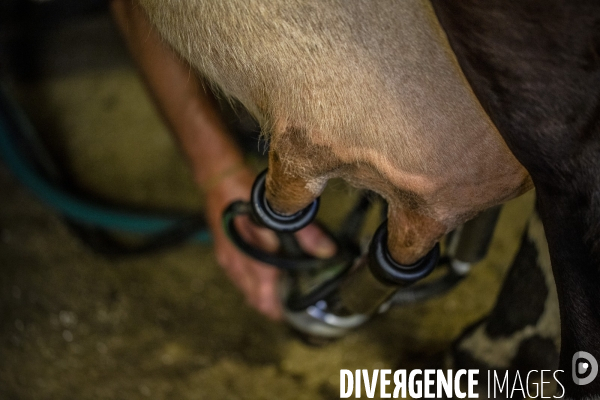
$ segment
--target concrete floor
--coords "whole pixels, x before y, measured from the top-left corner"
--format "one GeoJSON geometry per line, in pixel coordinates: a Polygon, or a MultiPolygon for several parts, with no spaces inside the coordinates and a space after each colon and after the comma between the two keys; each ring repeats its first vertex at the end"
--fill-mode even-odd
{"type": "MultiPolygon", "coordinates": [[[[132,258],[110,259],[93,253],[77,239],[56,214],[42,205],[15,181],[4,167],[0,165],[0,399],[332,399],[339,397],[339,369],[439,367],[450,342],[468,325],[482,317],[490,309],[515,250],[533,201],[531,193],[506,205],[488,256],[450,295],[411,306],[397,308],[341,340],[317,349],[301,343],[284,324],[270,322],[248,307],[217,264],[210,245],[188,244],[161,254],[132,258]]],[[[134,206],[200,210],[202,201],[175,146],[149,100],[133,66],[126,64],[112,67],[92,68],[12,86],[15,92],[55,154],[59,154],[80,187],[104,199],[134,206]]],[[[344,210],[339,204],[351,204],[352,191],[338,182],[326,191],[321,216],[331,226],[339,222],[344,210]]]]}

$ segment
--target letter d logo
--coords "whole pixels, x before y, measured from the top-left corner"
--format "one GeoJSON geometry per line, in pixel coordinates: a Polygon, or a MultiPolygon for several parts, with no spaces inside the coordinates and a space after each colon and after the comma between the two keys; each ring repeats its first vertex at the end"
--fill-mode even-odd
{"type": "Polygon", "coordinates": [[[598,363],[596,359],[589,353],[582,351],[578,351],[580,352],[575,353],[572,359],[572,377],[575,384],[580,385],[586,385],[590,383],[595,379],[598,374],[598,363]]]}

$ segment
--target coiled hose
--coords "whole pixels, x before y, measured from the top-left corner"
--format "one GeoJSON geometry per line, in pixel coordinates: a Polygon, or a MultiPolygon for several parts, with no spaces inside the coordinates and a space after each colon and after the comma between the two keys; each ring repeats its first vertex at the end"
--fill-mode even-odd
{"type": "Polygon", "coordinates": [[[89,244],[93,244],[101,252],[111,254],[136,254],[160,249],[190,239],[208,244],[212,239],[202,216],[197,214],[175,215],[159,213],[142,213],[108,206],[87,200],[61,187],[56,183],[61,174],[40,143],[34,128],[16,102],[12,100],[4,86],[0,84],[0,157],[15,177],[40,200],[63,216],[74,229],[89,244]],[[142,235],[144,239],[136,245],[120,245],[118,240],[111,235],[109,231],[142,235]]]}

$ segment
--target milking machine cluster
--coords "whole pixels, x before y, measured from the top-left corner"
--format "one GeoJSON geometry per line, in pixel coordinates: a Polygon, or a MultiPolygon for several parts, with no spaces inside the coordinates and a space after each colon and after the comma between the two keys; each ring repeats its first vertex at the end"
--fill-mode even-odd
{"type": "MultiPolygon", "coordinates": [[[[365,323],[373,316],[387,311],[391,306],[417,302],[447,292],[469,273],[471,265],[485,257],[499,212],[499,207],[487,210],[446,236],[442,253],[438,244],[422,259],[411,265],[402,265],[392,260],[387,248],[387,223],[383,221],[372,237],[366,255],[359,244],[361,230],[374,198],[365,192],[348,213],[337,232],[332,233],[322,226],[323,231],[337,244],[337,253],[329,259],[320,259],[304,253],[292,233],[313,222],[319,207],[319,199],[294,215],[281,215],[272,210],[265,197],[265,171],[256,180],[252,190],[251,202],[233,202],[224,213],[223,221],[226,233],[235,245],[248,256],[282,270],[281,293],[287,320],[296,329],[313,337],[332,338],[341,336],[365,323]],[[235,228],[235,217],[242,214],[249,215],[255,223],[273,230],[279,238],[281,245],[277,254],[267,253],[245,242],[235,228]],[[422,282],[435,269],[446,270],[422,282]]],[[[187,214],[143,213],[94,202],[65,187],[65,175],[47,151],[23,112],[0,84],[0,157],[19,180],[44,202],[58,211],[81,239],[96,251],[110,256],[131,255],[157,251],[191,239],[207,242],[211,239],[201,215],[187,214]],[[120,240],[113,232],[135,233],[143,238],[136,243],[120,240]]]]}
{"type": "Polygon", "coordinates": [[[337,233],[333,234],[322,228],[337,245],[338,252],[329,259],[321,259],[305,254],[292,234],[314,220],[319,207],[319,198],[304,209],[292,215],[281,215],[271,209],[265,195],[266,170],[257,177],[253,187],[250,202],[237,201],[231,204],[224,213],[223,222],[225,230],[232,242],[243,252],[253,258],[282,270],[281,291],[286,319],[297,330],[308,335],[327,338],[339,337],[363,324],[375,315],[387,311],[392,305],[405,304],[423,300],[447,292],[470,272],[470,266],[484,257],[490,242],[499,212],[499,207],[488,210],[463,225],[446,237],[444,255],[441,255],[439,243],[420,260],[410,265],[403,265],[393,260],[387,248],[387,221],[383,221],[372,237],[366,254],[362,254],[359,244],[359,235],[372,201],[366,193],[362,195],[346,217],[337,233]],[[277,254],[267,253],[247,243],[236,230],[234,220],[237,215],[248,215],[257,224],[275,232],[280,240],[281,248],[277,254]],[[447,271],[441,276],[425,283],[415,284],[430,275],[436,267],[445,267],[447,271]]]}

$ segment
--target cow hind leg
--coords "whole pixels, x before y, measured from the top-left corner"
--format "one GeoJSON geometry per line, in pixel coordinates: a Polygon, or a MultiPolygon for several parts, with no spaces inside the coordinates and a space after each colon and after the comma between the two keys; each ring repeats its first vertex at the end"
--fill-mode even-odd
{"type": "MultiPolygon", "coordinates": [[[[560,336],[560,321],[557,294],[552,272],[548,247],[541,222],[536,212],[531,218],[527,229],[523,235],[520,248],[506,277],[495,305],[489,315],[466,329],[454,343],[449,358],[453,368],[480,369],[480,389],[484,399],[487,394],[487,371],[492,369],[491,376],[493,381],[493,370],[501,377],[509,371],[509,391],[512,387],[517,370],[524,382],[528,371],[556,370],[559,362],[560,336]]],[[[546,383],[544,390],[545,397],[556,389],[560,395],[561,391],[552,380],[551,374],[546,374],[544,381],[552,381],[552,386],[546,383]]],[[[513,394],[517,396],[522,393],[518,391],[513,394]]]]}

